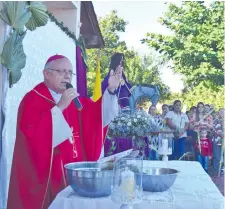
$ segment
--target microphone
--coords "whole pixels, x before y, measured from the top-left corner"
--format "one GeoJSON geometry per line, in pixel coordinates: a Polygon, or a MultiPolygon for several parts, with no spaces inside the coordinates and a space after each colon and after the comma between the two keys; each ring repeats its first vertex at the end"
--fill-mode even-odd
{"type": "MultiPolygon", "coordinates": [[[[83,107],[78,97],[76,97],[75,99],[74,97],[74,101],[76,108],[77,106],[78,111],[80,111],[84,108],[83,107]]],[[[69,83],[66,83],[66,89],[73,88],[73,85],[69,83]]]]}

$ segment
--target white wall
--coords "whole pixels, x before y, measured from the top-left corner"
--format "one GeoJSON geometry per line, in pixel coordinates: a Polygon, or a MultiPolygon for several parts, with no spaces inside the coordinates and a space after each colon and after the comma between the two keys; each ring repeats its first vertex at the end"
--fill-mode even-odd
{"type": "MultiPolygon", "coordinates": [[[[46,61],[50,56],[57,54],[61,54],[67,56],[72,62],[74,69],[75,74],[76,72],[75,68],[76,64],[76,54],[75,45],[72,39],[66,36],[54,23],[50,22],[44,27],[39,28],[32,32],[28,31],[23,42],[25,54],[27,55],[27,60],[25,68],[22,71],[22,78],[12,88],[8,89],[7,95],[5,99],[5,104],[4,106],[6,118],[5,124],[3,128],[2,138],[3,140],[3,150],[0,165],[0,208],[5,209],[7,193],[11,167],[14,145],[16,133],[16,126],[17,112],[19,104],[24,95],[36,85],[44,80],[43,79],[42,71],[46,61]]],[[[74,76],[73,81],[73,85],[76,86],[76,76],[74,76]]]]}
{"type": "Polygon", "coordinates": [[[64,24],[64,26],[68,27],[70,31],[74,33],[76,36],[76,38],[79,38],[80,33],[80,29],[81,25],[80,22],[81,6],[81,2],[79,1],[45,1],[44,3],[48,8],[48,10],[51,14],[52,12],[59,22],[63,22],[64,24]]]}
{"type": "Polygon", "coordinates": [[[81,1],[72,1],[72,2],[76,8],[76,25],[75,23],[76,27],[76,32],[75,30],[76,37],[78,40],[80,33],[80,28],[82,23],[80,22],[81,12],[81,1]]]}

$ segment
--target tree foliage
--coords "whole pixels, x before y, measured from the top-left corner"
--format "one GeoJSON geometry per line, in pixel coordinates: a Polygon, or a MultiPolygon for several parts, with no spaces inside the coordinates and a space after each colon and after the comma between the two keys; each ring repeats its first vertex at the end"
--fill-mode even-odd
{"type": "Polygon", "coordinates": [[[209,81],[213,86],[219,86],[224,84],[224,2],[215,1],[210,6],[206,6],[203,1],[187,1],[182,3],[181,7],[171,4],[169,5],[168,10],[165,14],[159,21],[173,32],[173,34],[169,36],[153,33],[148,33],[145,39],[142,40],[143,43],[147,43],[149,47],[156,49],[168,59],[172,59],[174,63],[174,71],[184,75],[186,88],[191,89],[196,86],[205,81],[207,86],[209,81]]]}
{"type": "MultiPolygon", "coordinates": [[[[101,57],[100,61],[101,69],[101,79],[103,79],[107,74],[109,70],[110,58],[115,52],[119,52],[124,53],[125,57],[125,74],[128,80],[132,85],[143,84],[150,85],[150,84],[154,85],[157,84],[160,88],[162,96],[165,96],[168,92],[168,87],[161,81],[159,71],[160,65],[161,67],[163,63],[162,59],[152,54],[147,55],[143,58],[133,49],[128,49],[126,42],[120,40],[119,33],[124,32],[128,23],[117,15],[117,11],[114,10],[106,16],[99,19],[99,23],[100,27],[105,43],[105,47],[101,51],[101,57]]],[[[87,50],[88,56],[88,71],[87,75],[88,81],[88,92],[89,96],[92,96],[95,80],[95,75],[97,60],[97,49],[91,49],[87,50]]]]}
{"type": "Polygon", "coordinates": [[[197,87],[192,90],[185,93],[172,93],[165,101],[164,99],[164,103],[171,104],[173,104],[173,101],[177,99],[181,100],[183,104],[187,107],[187,111],[188,110],[193,106],[196,106],[198,102],[202,102],[205,104],[213,104],[216,110],[217,110],[220,108],[224,107],[224,98],[225,100],[224,91],[224,86],[214,86],[213,90],[212,88],[209,87],[213,84],[209,83],[207,85],[207,82],[201,82],[197,87]]]}

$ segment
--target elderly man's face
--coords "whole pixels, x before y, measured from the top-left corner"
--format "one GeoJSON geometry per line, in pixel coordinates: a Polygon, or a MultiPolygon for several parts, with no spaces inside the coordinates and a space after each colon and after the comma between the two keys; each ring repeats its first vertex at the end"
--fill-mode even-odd
{"type": "Polygon", "coordinates": [[[73,70],[72,65],[69,60],[65,58],[66,59],[62,59],[53,61],[50,63],[49,64],[48,68],[43,71],[45,80],[46,85],[47,83],[48,88],[50,88],[54,91],[61,94],[66,90],[66,83],[71,83],[73,70]]]}

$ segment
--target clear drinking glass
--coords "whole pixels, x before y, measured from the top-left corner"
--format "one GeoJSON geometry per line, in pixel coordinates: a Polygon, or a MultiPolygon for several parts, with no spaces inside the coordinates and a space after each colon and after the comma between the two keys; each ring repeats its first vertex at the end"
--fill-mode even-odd
{"type": "Polygon", "coordinates": [[[113,181],[111,198],[115,203],[122,204],[121,209],[129,208],[129,209],[133,208],[133,205],[136,204],[140,203],[142,200],[142,190],[143,192],[142,183],[143,164],[143,160],[140,156],[135,158],[121,158],[116,161],[114,167],[114,174],[113,181]]]}

